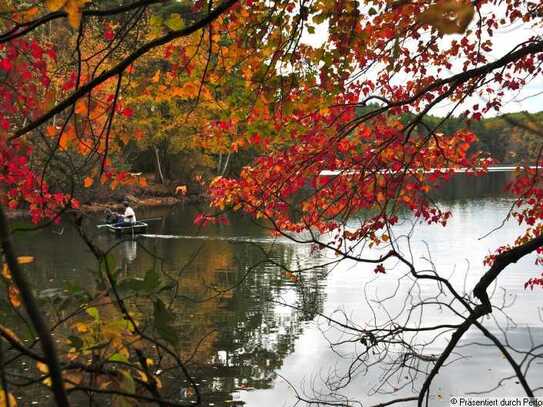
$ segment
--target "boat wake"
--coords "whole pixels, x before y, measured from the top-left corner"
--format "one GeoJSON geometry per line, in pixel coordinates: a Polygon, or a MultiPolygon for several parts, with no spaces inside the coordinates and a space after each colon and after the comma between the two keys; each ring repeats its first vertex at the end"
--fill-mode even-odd
{"type": "Polygon", "coordinates": [[[179,239],[202,240],[217,240],[238,242],[253,243],[265,243],[269,244],[280,243],[291,243],[291,241],[285,239],[271,238],[260,238],[248,237],[238,236],[240,237],[232,236],[219,236],[197,235],[177,235],[155,234],[140,234],[139,237],[155,239],[179,239]]]}

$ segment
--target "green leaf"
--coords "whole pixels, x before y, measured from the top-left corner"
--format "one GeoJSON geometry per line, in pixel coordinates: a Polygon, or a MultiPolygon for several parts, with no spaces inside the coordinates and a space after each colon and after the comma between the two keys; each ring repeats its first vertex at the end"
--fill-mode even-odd
{"type": "Polygon", "coordinates": [[[373,7],[371,7],[368,11],[368,15],[371,16],[373,16],[377,14],[377,12],[375,8],[373,7]]]}
{"type": "Polygon", "coordinates": [[[315,27],[313,26],[307,26],[307,29],[308,33],[313,34],[315,33],[315,27]]]}
{"type": "Polygon", "coordinates": [[[226,47],[233,44],[233,42],[228,36],[222,35],[218,43],[221,46],[226,47]]]}
{"type": "Polygon", "coordinates": [[[175,346],[178,341],[176,330],[170,325],[174,320],[174,316],[168,311],[163,302],[158,298],[154,303],[154,326],[157,332],[160,336],[163,339],[175,346]]]}
{"type": "Polygon", "coordinates": [[[83,291],[81,287],[76,284],[72,282],[66,282],[63,288],[71,294],[79,294],[83,293],[83,291]]]}
{"type": "Polygon", "coordinates": [[[325,13],[321,12],[320,14],[316,15],[313,16],[312,21],[317,24],[320,24],[324,22],[327,17],[327,16],[325,13]]]}
{"type": "Polygon", "coordinates": [[[161,280],[160,282],[160,277],[159,273],[153,270],[151,270],[146,272],[143,282],[143,286],[145,290],[149,292],[159,287],[161,280]]]}
{"type": "Polygon", "coordinates": [[[184,26],[184,22],[180,14],[176,13],[172,13],[166,21],[166,26],[172,30],[176,31],[181,30],[184,26]]]}
{"type": "Polygon", "coordinates": [[[99,312],[97,308],[95,307],[91,307],[86,309],[87,314],[91,316],[95,321],[99,321],[100,319],[99,312]]]}
{"type": "Polygon", "coordinates": [[[123,355],[119,353],[114,353],[109,359],[109,361],[114,362],[122,362],[127,363],[128,361],[128,359],[123,355]]]}
{"type": "Polygon", "coordinates": [[[120,385],[121,390],[131,394],[134,394],[136,389],[134,380],[129,372],[122,370],[120,372],[122,376],[122,379],[120,385]]]}
{"type": "Polygon", "coordinates": [[[103,269],[108,271],[112,274],[113,274],[116,268],[116,262],[114,256],[110,254],[109,254],[103,258],[102,259],[100,263],[100,268],[101,270],[103,266],[103,269]]]}
{"type": "Polygon", "coordinates": [[[155,271],[151,270],[145,273],[144,279],[138,278],[131,278],[123,280],[118,286],[119,290],[131,290],[137,292],[145,292],[149,293],[153,291],[159,287],[161,282],[160,279],[160,275],[155,271]]]}
{"type": "Polygon", "coordinates": [[[152,28],[156,29],[161,27],[163,23],[163,20],[160,16],[156,15],[152,15],[150,18],[149,22],[152,28]]]}

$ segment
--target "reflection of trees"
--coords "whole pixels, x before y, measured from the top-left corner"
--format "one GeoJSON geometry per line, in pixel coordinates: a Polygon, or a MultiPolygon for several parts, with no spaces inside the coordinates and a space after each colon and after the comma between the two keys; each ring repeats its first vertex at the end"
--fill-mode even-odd
{"type": "Polygon", "coordinates": [[[449,180],[441,185],[438,191],[434,195],[441,201],[460,201],[472,199],[477,199],[489,197],[495,198],[496,197],[505,196],[504,186],[513,178],[513,172],[497,172],[487,176],[477,177],[464,174],[457,174],[449,180]]]}
{"type": "Polygon", "coordinates": [[[200,378],[214,378],[202,383],[208,398],[219,401],[229,397],[238,388],[269,388],[276,377],[276,372],[282,365],[284,358],[294,350],[294,343],[302,331],[301,322],[310,319],[322,309],[321,270],[316,268],[300,276],[302,284],[294,284],[274,262],[278,261],[295,264],[301,260],[293,246],[278,245],[256,249],[253,244],[211,240],[198,247],[198,243],[188,242],[184,254],[176,253],[176,264],[186,264],[190,257],[192,248],[199,251],[191,265],[179,272],[179,292],[174,308],[181,321],[177,327],[182,340],[185,357],[191,357],[191,363],[200,378]],[[299,309],[280,306],[277,302],[287,298],[299,304],[299,309]]]}
{"type": "MultiPolygon", "coordinates": [[[[273,242],[245,226],[234,223],[227,232],[233,234],[234,240],[222,240],[226,232],[219,230],[208,239],[119,241],[106,234],[98,235],[96,241],[102,250],[114,246],[112,267],[121,296],[126,299],[126,305],[144,332],[155,336],[153,303],[159,297],[175,317],[174,327],[178,337],[177,348],[191,375],[196,376],[205,400],[214,401],[218,406],[238,389],[270,388],[286,356],[294,351],[295,340],[302,333],[302,322],[313,318],[322,308],[323,300],[321,286],[324,269],[318,267],[299,273],[288,272],[313,261],[299,246],[273,242]],[[145,281],[156,272],[161,279],[154,284],[151,277],[148,288],[145,281]],[[252,234],[243,241],[236,239],[248,232],[252,234]],[[282,307],[280,302],[292,303],[297,307],[282,307]],[[138,257],[132,259],[135,245],[138,257]]],[[[69,351],[70,336],[78,336],[86,347],[95,336],[102,356],[106,359],[114,352],[110,338],[131,348],[129,333],[121,337],[114,336],[105,320],[121,324],[124,318],[115,305],[116,300],[97,270],[96,260],[83,245],[75,229],[66,227],[62,235],[52,234],[50,230],[43,230],[33,235],[22,235],[17,245],[35,254],[37,263],[29,266],[40,288],[37,294],[52,324],[67,319],[55,332],[64,350],[69,351]],[[98,309],[104,323],[95,323],[85,309],[77,309],[89,294],[98,299],[86,305],[98,309]],[[57,250],[62,242],[63,251],[57,250]]],[[[176,364],[148,344],[139,349],[156,360],[153,369],[163,384],[164,397],[194,401],[194,390],[183,373],[175,368],[176,364]]],[[[2,299],[0,307],[5,322],[13,326],[22,325],[8,312],[9,305],[2,299]]],[[[32,362],[9,370],[14,374],[25,374],[32,362]]],[[[22,393],[30,399],[35,394],[30,388],[22,393]]],[[[173,226],[180,229],[175,218],[173,226]]]]}

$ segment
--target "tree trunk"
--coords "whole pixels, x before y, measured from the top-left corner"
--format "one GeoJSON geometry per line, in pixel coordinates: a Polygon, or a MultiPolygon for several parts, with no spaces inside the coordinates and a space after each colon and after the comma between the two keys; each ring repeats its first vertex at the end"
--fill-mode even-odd
{"type": "Polygon", "coordinates": [[[220,176],[224,176],[225,172],[226,173],[229,162],[231,156],[231,152],[228,152],[227,158],[226,158],[224,166],[220,174],[220,176]]]}
{"type": "Polygon", "coordinates": [[[217,175],[220,175],[222,164],[222,153],[219,153],[219,159],[217,163],[217,171],[216,169],[217,175]]]}
{"type": "Polygon", "coordinates": [[[161,184],[165,184],[163,172],[162,171],[160,159],[159,150],[157,146],[153,146],[154,154],[155,152],[156,163],[156,167],[158,176],[161,184]]]}

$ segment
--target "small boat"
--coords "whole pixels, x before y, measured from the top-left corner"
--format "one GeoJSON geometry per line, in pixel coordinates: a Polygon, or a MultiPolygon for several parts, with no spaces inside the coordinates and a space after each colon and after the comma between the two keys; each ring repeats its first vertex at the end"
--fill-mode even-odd
{"type": "Polygon", "coordinates": [[[148,224],[140,221],[138,221],[132,225],[118,226],[114,224],[108,224],[104,225],[109,231],[114,233],[118,235],[127,234],[139,234],[147,232],[148,224]]]}

